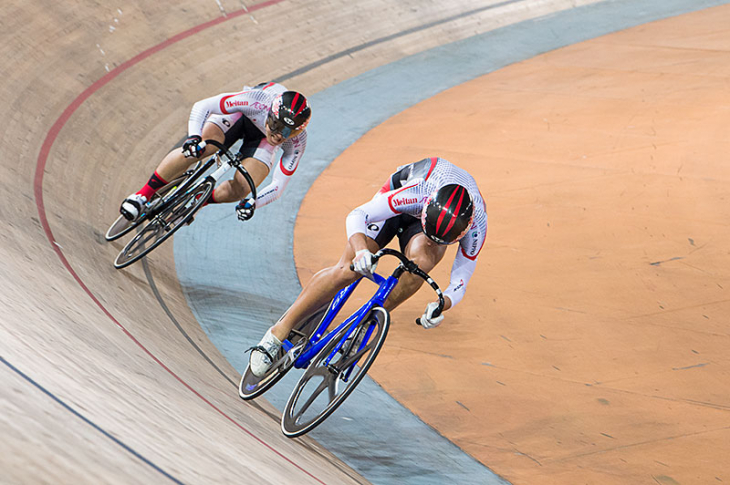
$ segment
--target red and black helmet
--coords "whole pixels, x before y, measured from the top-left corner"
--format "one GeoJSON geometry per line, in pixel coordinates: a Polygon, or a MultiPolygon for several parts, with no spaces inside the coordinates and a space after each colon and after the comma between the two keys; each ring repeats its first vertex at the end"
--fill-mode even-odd
{"type": "Polygon", "coordinates": [[[422,210],[421,219],[423,231],[432,240],[439,244],[451,244],[460,240],[471,226],[473,218],[473,201],[466,188],[458,184],[449,184],[433,192],[426,201],[422,210]]]}
{"type": "Polygon", "coordinates": [[[287,91],[278,95],[273,101],[269,113],[267,122],[271,131],[280,134],[286,138],[290,137],[293,132],[298,132],[304,129],[308,123],[311,115],[311,110],[308,104],[306,97],[300,93],[293,91],[287,91]]]}

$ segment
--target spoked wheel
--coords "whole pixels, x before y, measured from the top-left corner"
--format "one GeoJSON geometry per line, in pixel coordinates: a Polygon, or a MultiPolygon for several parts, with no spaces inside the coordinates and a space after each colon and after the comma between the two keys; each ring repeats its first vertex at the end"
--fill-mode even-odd
{"type": "MultiPolygon", "coordinates": [[[[146,214],[142,213],[135,221],[130,221],[120,214],[115,222],[110,227],[105,235],[106,241],[113,241],[123,236],[136,227],[146,219],[146,214]]],[[[172,181],[158,190],[152,197],[149,207],[152,211],[161,204],[165,197],[173,191],[188,177],[189,173],[187,173],[182,176],[172,181]]]]}
{"type": "Polygon", "coordinates": [[[262,394],[282,378],[291,368],[294,362],[306,345],[310,336],[318,326],[329,307],[325,306],[310,317],[304,320],[292,330],[287,340],[292,344],[292,348],[287,352],[282,346],[276,357],[276,361],[263,377],[256,377],[250,370],[250,366],[247,367],[242,376],[239,386],[239,396],[245,400],[250,400],[262,394]]]}
{"type": "Polygon", "coordinates": [[[331,415],[355,388],[364,377],[375,359],[385,340],[390,323],[389,313],[381,307],[374,307],[368,316],[352,333],[353,339],[346,341],[339,352],[334,351],[344,333],[332,339],[311,362],[294,389],[285,407],[282,418],[282,430],[285,435],[293,438],[309,432],[331,415]]]}
{"type": "Polygon", "coordinates": [[[181,227],[189,222],[195,214],[209,198],[214,188],[214,183],[209,180],[198,185],[182,195],[173,194],[170,200],[165,201],[158,213],[149,216],[149,222],[124,248],[116,258],[114,265],[118,270],[135,262],[157,247],[181,227]]]}

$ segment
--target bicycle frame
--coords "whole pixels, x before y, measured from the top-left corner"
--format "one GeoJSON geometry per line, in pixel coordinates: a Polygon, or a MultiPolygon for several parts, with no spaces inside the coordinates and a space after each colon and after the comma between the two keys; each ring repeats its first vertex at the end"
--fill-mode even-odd
{"type": "MultiPolygon", "coordinates": [[[[402,273],[397,270],[390,276],[385,278],[377,274],[373,274],[374,282],[380,286],[371,299],[363,305],[336,328],[325,335],[325,332],[356,288],[362,278],[349,285],[337,293],[318,327],[309,341],[310,346],[301,353],[293,363],[296,368],[306,368],[314,357],[334,338],[344,331],[340,341],[327,359],[327,363],[342,347],[353,328],[360,324],[363,320],[375,306],[382,306],[398,282],[398,276],[402,273]]],[[[369,328],[362,342],[367,342],[373,330],[369,328]]],[[[284,344],[287,353],[293,346],[287,340],[284,344]]]]}
{"type": "Polygon", "coordinates": [[[219,149],[214,155],[210,156],[208,160],[194,171],[192,175],[185,180],[174,192],[169,199],[176,198],[179,194],[184,194],[198,186],[198,179],[215,164],[220,165],[217,169],[207,176],[205,180],[211,180],[216,184],[223,175],[233,168],[243,175],[249,185],[251,190],[250,197],[255,200],[257,196],[256,186],[249,173],[241,166],[239,156],[232,156],[225,146],[213,140],[205,140],[205,143],[212,145],[219,149]],[[226,157],[225,161],[221,156],[222,152],[226,157]]]}

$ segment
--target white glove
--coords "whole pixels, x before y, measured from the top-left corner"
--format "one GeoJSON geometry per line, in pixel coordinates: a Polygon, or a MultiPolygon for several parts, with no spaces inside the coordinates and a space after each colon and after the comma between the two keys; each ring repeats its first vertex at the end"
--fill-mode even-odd
{"type": "Polygon", "coordinates": [[[444,317],[443,313],[437,317],[433,317],[433,313],[439,306],[439,302],[432,302],[428,304],[424,313],[420,320],[421,326],[425,329],[429,329],[433,328],[437,326],[443,321],[444,317]]]}
{"type": "Polygon", "coordinates": [[[356,252],[355,258],[353,260],[353,270],[358,273],[366,277],[371,277],[377,266],[377,260],[373,262],[374,255],[367,249],[363,249],[356,252]]]}

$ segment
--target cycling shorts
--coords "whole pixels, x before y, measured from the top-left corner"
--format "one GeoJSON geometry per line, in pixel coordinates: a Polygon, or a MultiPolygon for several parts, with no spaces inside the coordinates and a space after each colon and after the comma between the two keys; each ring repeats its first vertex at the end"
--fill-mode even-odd
{"type": "Polygon", "coordinates": [[[372,223],[368,225],[366,235],[375,241],[380,249],[386,246],[397,236],[399,240],[400,250],[404,253],[407,246],[411,239],[415,236],[423,233],[421,223],[418,218],[405,214],[400,214],[379,223],[372,223]]]}
{"type": "Polygon", "coordinates": [[[237,112],[229,115],[219,115],[215,114],[208,117],[207,122],[213,123],[221,129],[225,135],[224,145],[229,148],[239,140],[244,140],[238,151],[242,154],[244,158],[254,158],[262,162],[271,170],[275,164],[275,153],[277,148],[268,143],[265,134],[260,131],[252,122],[241,113],[237,112]]]}

